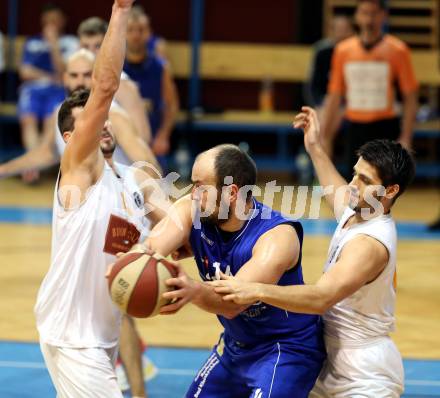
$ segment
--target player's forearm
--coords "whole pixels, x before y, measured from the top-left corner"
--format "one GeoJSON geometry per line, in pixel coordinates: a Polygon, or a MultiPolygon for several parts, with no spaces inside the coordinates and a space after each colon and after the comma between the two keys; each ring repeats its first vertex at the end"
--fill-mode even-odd
{"type": "Polygon", "coordinates": [[[270,305],[292,312],[311,314],[322,314],[326,312],[332,303],[329,297],[324,293],[317,286],[313,285],[278,286],[276,285],[258,284],[256,288],[256,301],[261,301],[270,305]]]}
{"type": "Polygon", "coordinates": [[[57,43],[51,44],[50,48],[51,58],[57,80],[61,82],[65,68],[65,64],[62,55],[61,51],[58,45],[58,41],[57,43]]]}
{"type": "Polygon", "coordinates": [[[165,75],[166,83],[165,109],[163,114],[162,123],[160,130],[166,134],[168,139],[171,134],[172,130],[174,127],[178,112],[179,108],[179,101],[176,87],[174,82],[171,77],[168,73],[165,75]]]}
{"type": "Polygon", "coordinates": [[[125,55],[125,49],[126,43],[125,34],[120,34],[126,30],[129,12],[130,8],[122,8],[114,4],[108,30],[105,36],[96,60],[93,72],[92,86],[92,90],[112,99],[118,88],[125,55]]]}
{"type": "Polygon", "coordinates": [[[340,210],[344,207],[345,199],[345,188],[348,184],[345,180],[339,173],[331,160],[321,145],[317,145],[309,150],[309,154],[312,160],[313,165],[320,184],[325,191],[327,187],[328,191],[325,196],[326,201],[338,217],[340,210]]]}
{"type": "Polygon", "coordinates": [[[122,81],[116,94],[115,99],[130,116],[136,128],[137,134],[148,144],[150,143],[152,135],[150,125],[144,108],[142,96],[141,97],[137,88],[133,82],[124,80],[126,81],[122,81]]]}
{"type": "Polygon", "coordinates": [[[0,177],[5,177],[10,176],[17,175],[27,170],[34,169],[43,169],[52,165],[56,163],[57,159],[54,155],[52,151],[48,148],[38,147],[0,166],[0,177]]]}
{"type": "Polygon", "coordinates": [[[161,126],[159,130],[161,135],[162,133],[165,137],[169,139],[170,137],[175,124],[176,119],[178,110],[178,109],[174,104],[170,106],[167,105],[165,110],[164,110],[162,122],[161,126]]]}
{"type": "Polygon", "coordinates": [[[416,117],[418,102],[418,97],[417,92],[413,92],[405,95],[404,97],[403,104],[402,133],[400,138],[406,142],[411,143],[413,135],[415,121],[416,117]]]}
{"type": "Polygon", "coordinates": [[[47,72],[34,67],[30,65],[22,65],[19,70],[20,78],[25,81],[28,80],[38,80],[43,79],[48,80],[52,80],[52,76],[48,73],[47,72]]]}
{"type": "Polygon", "coordinates": [[[205,311],[219,315],[223,316],[226,318],[231,319],[235,317],[247,308],[249,306],[243,305],[239,305],[234,303],[226,302],[222,300],[222,296],[214,292],[214,288],[202,282],[196,281],[199,286],[197,294],[192,298],[192,303],[205,311]]]}

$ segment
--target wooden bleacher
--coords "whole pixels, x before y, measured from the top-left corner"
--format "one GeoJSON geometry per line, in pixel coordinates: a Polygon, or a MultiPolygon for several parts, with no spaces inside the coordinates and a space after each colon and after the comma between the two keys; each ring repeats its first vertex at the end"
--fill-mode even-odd
{"type": "MultiPolygon", "coordinates": [[[[311,47],[298,45],[265,45],[242,43],[209,42],[201,44],[200,53],[200,69],[199,74],[201,79],[260,81],[268,77],[277,82],[290,82],[301,83],[307,80],[311,55],[311,47]]],[[[203,131],[221,132],[234,131],[254,133],[263,132],[276,134],[277,140],[277,147],[276,158],[269,158],[265,164],[276,165],[284,169],[293,163],[289,153],[285,150],[287,136],[294,133],[291,127],[293,113],[276,112],[267,114],[256,112],[229,111],[219,114],[191,117],[191,132],[197,134],[203,131]]],[[[416,49],[413,53],[413,62],[417,77],[422,85],[434,87],[440,87],[440,70],[439,66],[440,54],[438,50],[416,49]]],[[[176,78],[186,79],[190,78],[191,62],[191,46],[186,42],[168,42],[168,49],[169,58],[176,78]]],[[[433,140],[440,138],[440,120],[432,123],[417,125],[414,138],[433,140]]],[[[15,120],[16,109],[14,104],[0,104],[0,119],[8,122],[15,120]]],[[[19,37],[16,41],[14,47],[14,58],[8,62],[7,67],[13,70],[17,68],[17,62],[20,58],[24,37],[19,37]]],[[[178,128],[183,128],[187,126],[187,115],[180,115],[178,128]]],[[[440,175],[440,168],[436,168],[434,175],[440,175]]]]}
{"type": "MultiPolygon", "coordinates": [[[[390,15],[388,19],[389,31],[404,41],[413,48],[424,48],[431,49],[439,47],[439,22],[440,2],[437,0],[388,0],[388,6],[390,15]]],[[[330,22],[335,14],[353,15],[358,0],[325,0],[323,13],[324,27],[323,32],[329,33],[330,27],[330,22]]]]}

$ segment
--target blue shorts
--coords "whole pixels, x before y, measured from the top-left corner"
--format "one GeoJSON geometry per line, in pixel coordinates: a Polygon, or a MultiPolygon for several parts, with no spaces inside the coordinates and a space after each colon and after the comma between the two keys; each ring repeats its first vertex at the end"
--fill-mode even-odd
{"type": "Polygon", "coordinates": [[[258,345],[242,347],[230,342],[225,344],[222,336],[219,342],[214,348],[211,354],[196,376],[186,395],[186,398],[271,398],[307,398],[317,379],[325,359],[325,352],[323,347],[315,348],[301,346],[288,340],[266,342],[258,345]]]}
{"type": "Polygon", "coordinates": [[[42,82],[28,82],[23,84],[20,90],[18,105],[18,111],[19,117],[29,115],[33,115],[39,120],[43,120],[52,115],[55,108],[64,101],[66,97],[65,90],[62,86],[56,85],[52,83],[42,82]]]}

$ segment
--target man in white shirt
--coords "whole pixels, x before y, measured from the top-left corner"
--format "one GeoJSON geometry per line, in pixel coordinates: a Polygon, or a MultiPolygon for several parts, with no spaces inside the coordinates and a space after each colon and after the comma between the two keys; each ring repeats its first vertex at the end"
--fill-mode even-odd
{"type": "MultiPolygon", "coordinates": [[[[64,102],[59,111],[59,128],[67,145],[61,160],[60,173],[54,196],[53,234],[51,267],[39,291],[35,311],[43,355],[59,397],[122,397],[114,370],[114,361],[117,348],[121,315],[111,302],[105,278],[106,266],[114,260],[115,248],[126,243],[127,237],[122,237],[122,241],[115,241],[108,232],[115,225],[123,225],[130,232],[130,236],[140,236],[144,214],[144,210],[133,195],[123,174],[111,158],[114,147],[114,138],[108,118],[108,112],[119,83],[125,51],[125,33],[128,16],[133,0],[115,0],[109,27],[93,69],[90,97],[83,91],[76,92],[64,102]]],[[[154,223],[161,216],[159,210],[148,214],[154,223]]],[[[144,192],[144,201],[149,201],[148,193],[144,192]]],[[[132,238],[128,245],[136,243],[132,238]]]]}

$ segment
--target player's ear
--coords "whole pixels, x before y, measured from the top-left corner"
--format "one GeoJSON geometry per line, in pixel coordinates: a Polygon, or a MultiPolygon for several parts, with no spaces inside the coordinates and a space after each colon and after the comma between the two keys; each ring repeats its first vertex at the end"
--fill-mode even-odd
{"type": "Polygon", "coordinates": [[[64,142],[66,142],[67,143],[70,138],[72,134],[70,131],[65,131],[67,132],[63,132],[63,134],[62,134],[64,142]]]}
{"type": "Polygon", "coordinates": [[[391,199],[391,200],[396,197],[400,190],[400,188],[398,184],[393,184],[395,185],[391,185],[386,188],[386,192],[385,195],[387,199],[391,199]]]}
{"type": "Polygon", "coordinates": [[[236,184],[232,184],[228,187],[230,187],[230,197],[231,201],[236,201],[238,198],[239,193],[239,189],[237,185],[236,184]]]}

